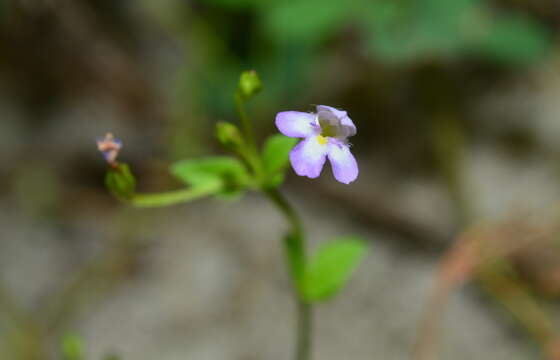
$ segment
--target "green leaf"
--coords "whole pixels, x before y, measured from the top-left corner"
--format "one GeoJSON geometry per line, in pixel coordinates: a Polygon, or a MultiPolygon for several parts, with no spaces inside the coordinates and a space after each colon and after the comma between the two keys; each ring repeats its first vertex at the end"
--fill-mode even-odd
{"type": "Polygon", "coordinates": [[[130,170],[129,166],[124,163],[120,163],[115,167],[113,167],[108,170],[105,177],[105,182],[106,186],[113,195],[118,198],[126,200],[131,198],[134,196],[136,185],[136,181],[134,176],[130,170]]]}
{"type": "Polygon", "coordinates": [[[185,183],[193,187],[203,186],[207,186],[213,183],[220,183],[223,187],[223,191],[219,194],[228,196],[237,195],[249,185],[250,181],[250,177],[242,163],[235,158],[223,156],[215,156],[206,158],[180,161],[172,165],[171,170],[172,174],[185,183]]]}
{"type": "Polygon", "coordinates": [[[300,285],[300,292],[304,300],[310,302],[317,302],[325,300],[339,292],[348,280],[366,254],[367,246],[365,242],[359,238],[353,237],[342,237],[326,244],[319,248],[319,249],[306,267],[302,281],[300,285]]]}
{"type": "Polygon", "coordinates": [[[80,336],[70,333],[64,336],[62,340],[62,351],[64,360],[79,360],[83,359],[84,355],[83,342],[80,336]]]}
{"type": "Polygon", "coordinates": [[[281,134],[277,134],[269,137],[266,141],[263,149],[262,158],[266,174],[267,174],[267,180],[266,185],[273,187],[277,187],[282,183],[284,176],[283,171],[288,164],[289,160],[289,153],[298,141],[298,139],[287,137],[281,134]]]}

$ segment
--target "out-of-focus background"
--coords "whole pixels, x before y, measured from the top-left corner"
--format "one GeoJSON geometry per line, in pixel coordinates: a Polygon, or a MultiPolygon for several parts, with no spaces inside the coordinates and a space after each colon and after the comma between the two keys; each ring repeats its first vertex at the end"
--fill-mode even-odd
{"type": "Polygon", "coordinates": [[[133,166],[141,191],[159,191],[180,187],[166,172],[172,161],[222,152],[213,136],[216,121],[235,121],[232,95],[241,70],[256,69],[265,88],[250,106],[260,140],[275,132],[273,118],[279,110],[311,111],[314,104],[326,104],[347,110],[359,129],[351,144],[362,170],[358,181],[348,186],[334,182],[327,167],[321,179],[298,178],[290,171],[284,191],[303,215],[312,244],[343,234],[361,235],[371,243],[368,257],[342,294],[318,307],[315,318],[314,359],[503,359],[560,359],[557,338],[560,286],[560,248],[555,244],[560,200],[560,55],[558,41],[560,2],[545,0],[268,0],[2,0],[0,10],[0,360],[60,359],[60,340],[68,331],[82,336],[89,359],[100,359],[113,352],[125,360],[178,359],[214,360],[289,359],[293,349],[294,306],[282,256],[281,236],[287,225],[272,206],[255,193],[235,202],[208,200],[163,209],[135,210],[112,199],[102,183],[106,166],[96,149],[95,138],[110,130],[125,142],[120,158],[133,166]]]}

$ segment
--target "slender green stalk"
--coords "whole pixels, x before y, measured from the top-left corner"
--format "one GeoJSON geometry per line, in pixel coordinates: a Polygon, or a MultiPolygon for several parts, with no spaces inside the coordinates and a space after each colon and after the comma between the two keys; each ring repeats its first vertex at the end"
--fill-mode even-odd
{"type": "MultiPolygon", "coordinates": [[[[293,282],[293,286],[297,304],[297,315],[295,360],[309,360],[311,347],[312,319],[312,312],[311,305],[305,302],[301,297],[299,291],[299,286],[306,262],[306,254],[305,243],[302,224],[299,217],[293,208],[277,188],[269,188],[261,187],[263,192],[282,213],[286,218],[291,228],[289,234],[285,238],[285,253],[287,262],[293,282]]],[[[252,122],[246,112],[245,107],[245,102],[241,94],[237,92],[234,97],[237,112],[243,127],[244,134],[247,140],[246,150],[239,153],[252,168],[258,182],[262,181],[264,174],[262,161],[257,148],[252,122]]]]}
{"type": "Polygon", "coordinates": [[[298,215],[282,194],[276,189],[268,189],[264,191],[268,197],[284,215],[288,221],[291,227],[290,233],[285,240],[287,262],[290,264],[292,276],[294,283],[294,292],[297,299],[297,323],[295,360],[307,360],[310,358],[312,326],[312,312],[311,305],[303,301],[299,295],[298,286],[306,261],[306,254],[305,243],[302,224],[298,215]]]}
{"type": "Polygon", "coordinates": [[[310,359],[311,349],[312,320],[312,310],[311,305],[307,304],[300,300],[298,300],[298,313],[297,336],[297,343],[295,359],[300,360],[306,360],[310,359]]]}
{"type": "Polygon", "coordinates": [[[210,195],[214,194],[224,186],[221,183],[217,182],[203,186],[166,192],[150,194],[136,194],[129,200],[132,205],[139,207],[162,207],[181,203],[198,199],[210,195]]]}
{"type": "Polygon", "coordinates": [[[244,134],[247,141],[246,147],[238,150],[239,154],[251,168],[258,181],[263,180],[264,172],[261,160],[259,155],[252,123],[245,109],[245,101],[239,93],[234,94],[236,110],[242,125],[244,134]]]}
{"type": "MultiPolygon", "coordinates": [[[[303,238],[303,227],[299,217],[293,208],[288,202],[282,194],[276,189],[266,189],[265,193],[286,217],[289,223],[292,228],[292,235],[303,238]]],[[[302,242],[300,245],[302,249],[301,250],[303,257],[305,252],[303,248],[302,242]]]]}
{"type": "Polygon", "coordinates": [[[252,151],[256,152],[256,144],[255,135],[252,123],[249,118],[245,110],[243,97],[238,93],[234,95],[236,110],[241,121],[244,132],[250,147],[252,148],[252,151]]]}

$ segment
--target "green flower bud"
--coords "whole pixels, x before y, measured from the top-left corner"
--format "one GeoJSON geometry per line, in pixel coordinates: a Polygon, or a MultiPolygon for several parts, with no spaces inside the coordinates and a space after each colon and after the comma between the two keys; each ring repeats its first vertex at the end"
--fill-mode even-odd
{"type": "Polygon", "coordinates": [[[216,125],[216,135],[218,140],[221,144],[227,148],[235,150],[243,146],[245,142],[241,133],[237,127],[233,124],[228,122],[218,122],[216,125]]]}
{"type": "Polygon", "coordinates": [[[243,72],[240,77],[238,89],[239,94],[243,99],[248,100],[259,92],[262,88],[262,84],[260,78],[255,70],[249,70],[243,72]]]}
{"type": "Polygon", "coordinates": [[[120,163],[113,167],[109,168],[105,178],[105,183],[110,192],[116,197],[122,200],[127,200],[133,197],[135,193],[136,181],[134,176],[130,170],[129,166],[124,163],[120,163]]]}

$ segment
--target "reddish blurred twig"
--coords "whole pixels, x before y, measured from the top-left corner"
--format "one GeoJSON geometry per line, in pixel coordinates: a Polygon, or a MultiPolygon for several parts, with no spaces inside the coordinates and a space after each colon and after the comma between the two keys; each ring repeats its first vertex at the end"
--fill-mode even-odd
{"type": "Polygon", "coordinates": [[[471,279],[477,280],[489,294],[506,307],[550,357],[551,360],[558,360],[558,351],[557,332],[537,303],[520,281],[513,276],[515,272],[511,266],[509,258],[530,246],[538,245],[551,240],[560,230],[560,226],[532,226],[521,222],[513,221],[496,226],[488,225],[474,228],[461,235],[444,257],[441,263],[434,291],[426,312],[425,319],[421,325],[414,353],[415,360],[430,360],[435,358],[438,328],[445,306],[452,291],[471,279]]]}

